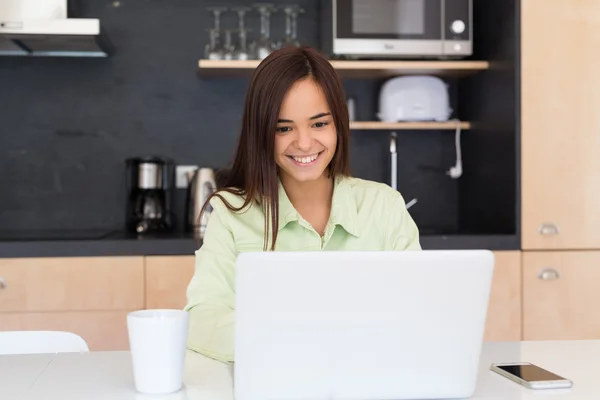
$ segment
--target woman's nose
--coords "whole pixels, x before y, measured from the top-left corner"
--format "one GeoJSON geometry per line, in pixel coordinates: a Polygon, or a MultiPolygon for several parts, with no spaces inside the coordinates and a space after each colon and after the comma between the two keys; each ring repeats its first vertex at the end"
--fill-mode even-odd
{"type": "Polygon", "coordinates": [[[305,151],[309,151],[311,148],[313,143],[313,139],[312,135],[309,130],[298,130],[297,146],[300,150],[305,151]]]}

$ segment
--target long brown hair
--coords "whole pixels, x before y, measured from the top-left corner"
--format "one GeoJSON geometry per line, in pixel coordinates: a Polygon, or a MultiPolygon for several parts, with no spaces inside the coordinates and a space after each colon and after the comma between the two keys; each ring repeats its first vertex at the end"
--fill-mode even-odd
{"type": "Polygon", "coordinates": [[[276,128],[282,102],[290,87],[300,79],[313,78],[323,91],[329,106],[337,133],[337,147],[328,169],[329,177],[349,174],[349,116],[342,81],[326,57],[316,50],[306,46],[300,47],[289,46],[275,51],[260,63],[252,75],[245,101],[241,132],[232,168],[223,175],[221,187],[208,198],[200,213],[200,218],[213,196],[219,198],[231,212],[239,212],[255,201],[262,206],[265,215],[264,226],[264,251],[268,249],[269,232],[273,232],[270,249],[274,250],[277,237],[279,213],[278,184],[278,167],[274,157],[276,128]],[[220,193],[224,191],[244,197],[244,203],[238,208],[231,205],[220,193]]]}

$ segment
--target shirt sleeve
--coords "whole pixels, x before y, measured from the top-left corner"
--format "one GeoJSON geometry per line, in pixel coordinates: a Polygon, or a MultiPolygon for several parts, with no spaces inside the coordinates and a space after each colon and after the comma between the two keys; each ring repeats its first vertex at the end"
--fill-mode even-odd
{"type": "Polygon", "coordinates": [[[421,250],[421,247],[419,239],[419,231],[417,226],[407,209],[404,199],[399,195],[390,211],[389,220],[387,231],[387,242],[386,249],[391,251],[396,250],[400,251],[405,250],[421,250]]]}
{"type": "Polygon", "coordinates": [[[208,220],[202,245],[200,249],[196,251],[195,272],[187,290],[187,304],[185,308],[189,313],[189,326],[187,346],[190,350],[198,352],[208,357],[227,363],[232,362],[234,358],[234,321],[235,315],[234,290],[235,266],[236,254],[232,232],[227,223],[227,209],[219,203],[213,210],[208,220]]]}

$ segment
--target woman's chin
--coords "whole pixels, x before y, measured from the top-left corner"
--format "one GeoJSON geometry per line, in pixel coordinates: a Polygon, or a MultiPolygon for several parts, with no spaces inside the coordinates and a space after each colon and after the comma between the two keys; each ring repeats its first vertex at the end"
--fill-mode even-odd
{"type": "Polygon", "coordinates": [[[323,175],[326,169],[320,166],[307,167],[286,166],[280,170],[287,176],[288,180],[304,183],[319,180],[323,175]]]}

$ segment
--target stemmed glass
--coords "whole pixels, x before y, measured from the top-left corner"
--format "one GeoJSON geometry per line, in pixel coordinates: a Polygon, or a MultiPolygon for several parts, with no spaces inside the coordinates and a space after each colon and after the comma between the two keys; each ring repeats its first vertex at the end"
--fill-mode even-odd
{"type": "Polygon", "coordinates": [[[223,59],[224,53],[222,49],[219,44],[219,32],[215,29],[208,29],[209,35],[209,44],[206,45],[205,50],[205,58],[211,60],[219,60],[223,59]]]}
{"type": "Polygon", "coordinates": [[[205,48],[205,57],[208,59],[223,59],[224,52],[221,43],[221,35],[220,20],[221,14],[228,9],[225,7],[207,7],[208,12],[212,11],[214,19],[214,26],[212,29],[208,29],[209,35],[209,43],[205,48]]]}
{"type": "Polygon", "coordinates": [[[295,46],[299,47],[301,44],[297,39],[297,18],[299,14],[305,12],[297,5],[286,5],[281,8],[285,14],[286,18],[285,36],[279,47],[288,46],[295,46]]]}
{"type": "Polygon", "coordinates": [[[228,29],[227,28],[224,32],[225,36],[223,48],[223,59],[226,60],[230,60],[234,59],[235,52],[236,50],[232,42],[232,30],[228,29]]]}
{"type": "Polygon", "coordinates": [[[248,60],[252,52],[252,48],[249,48],[247,42],[247,34],[252,30],[245,28],[245,17],[246,13],[251,9],[247,7],[236,7],[232,9],[237,12],[238,16],[238,24],[239,44],[236,48],[233,53],[233,58],[239,60],[248,60]]]}
{"type": "Polygon", "coordinates": [[[261,18],[261,31],[260,36],[255,45],[255,54],[258,59],[263,60],[277,48],[275,44],[270,37],[270,15],[277,10],[271,3],[259,3],[254,6],[260,14],[261,18]]]}

